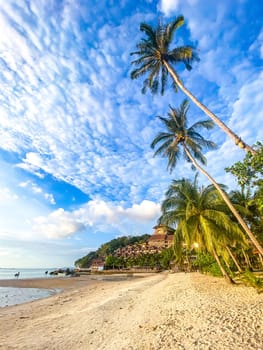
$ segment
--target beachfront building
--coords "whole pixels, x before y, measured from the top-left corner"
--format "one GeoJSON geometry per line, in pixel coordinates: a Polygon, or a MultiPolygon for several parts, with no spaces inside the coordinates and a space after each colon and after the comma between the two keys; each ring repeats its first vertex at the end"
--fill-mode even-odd
{"type": "Polygon", "coordinates": [[[104,267],[105,261],[104,259],[94,259],[93,258],[92,263],[90,267],[90,270],[94,272],[95,271],[103,271],[104,267]]]}

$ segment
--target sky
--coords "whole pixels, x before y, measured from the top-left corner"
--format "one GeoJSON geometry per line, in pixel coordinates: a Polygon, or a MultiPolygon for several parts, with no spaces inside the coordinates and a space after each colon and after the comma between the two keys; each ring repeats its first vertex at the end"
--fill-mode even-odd
{"type": "MultiPolygon", "coordinates": [[[[171,174],[166,169],[167,163],[165,159],[154,157],[150,144],[162,127],[156,116],[167,116],[169,105],[178,108],[185,96],[170,89],[162,96],[141,93],[143,79],[130,80],[132,52],[136,50],[136,44],[144,35],[139,29],[140,23],[145,22],[155,26],[161,19],[164,24],[183,13],[186,24],[176,32],[175,44],[196,46],[200,60],[189,73],[180,66],[176,67],[185,86],[250,145],[263,138],[263,73],[262,69],[263,49],[263,9],[261,0],[211,0],[119,0],[0,0],[0,259],[0,267],[56,267],[73,266],[75,261],[111,239],[125,235],[151,234],[160,214],[160,205],[172,179],[193,178],[194,174],[189,165],[182,160],[171,174]]],[[[237,185],[233,176],[223,170],[246,155],[216,126],[205,136],[218,144],[218,150],[206,152],[207,164],[206,169],[216,180],[232,189],[237,185]]],[[[200,110],[190,103],[189,123],[207,118],[200,110]]],[[[207,180],[200,175],[198,183],[208,185],[207,180]]]]}

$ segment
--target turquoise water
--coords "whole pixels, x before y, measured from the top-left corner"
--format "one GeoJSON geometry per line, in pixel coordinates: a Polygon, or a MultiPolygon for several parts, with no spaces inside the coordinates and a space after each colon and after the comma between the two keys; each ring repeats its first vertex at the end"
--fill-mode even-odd
{"type": "MultiPolygon", "coordinates": [[[[47,297],[58,292],[60,290],[52,289],[28,288],[1,287],[0,288],[0,308],[3,307],[19,304],[43,298],[47,297]]],[[[5,268],[0,268],[0,279],[14,279],[17,272],[20,272],[19,279],[40,278],[52,278],[55,276],[49,275],[49,271],[54,271],[55,269],[40,268],[30,269],[5,268]],[[44,273],[48,270],[48,274],[44,273]]]]}

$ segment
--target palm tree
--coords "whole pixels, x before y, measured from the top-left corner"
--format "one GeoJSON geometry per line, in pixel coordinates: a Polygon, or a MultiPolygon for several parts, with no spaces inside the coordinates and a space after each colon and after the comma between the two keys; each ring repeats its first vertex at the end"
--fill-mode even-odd
{"type": "Polygon", "coordinates": [[[163,223],[177,226],[175,234],[175,248],[178,255],[180,256],[183,241],[189,249],[195,244],[199,250],[211,253],[214,257],[218,264],[223,276],[230,282],[233,282],[220,260],[219,256],[221,256],[228,266],[229,254],[228,245],[232,245],[237,241],[243,246],[248,246],[244,234],[239,225],[230,218],[226,206],[222,205],[222,201],[215,187],[211,185],[205,188],[198,189],[196,177],[193,183],[188,180],[184,179],[176,181],[174,180],[166,193],[166,197],[162,204],[162,215],[160,219],[163,223]]]}
{"type": "Polygon", "coordinates": [[[192,46],[183,46],[170,48],[176,30],[184,24],[184,16],[179,16],[170,23],[166,25],[159,23],[156,29],[145,23],[141,23],[140,30],[145,33],[147,38],[142,38],[137,45],[137,51],[131,53],[131,55],[137,55],[137,59],[130,63],[136,67],[131,73],[131,78],[134,79],[141,77],[142,75],[149,74],[144,82],[142,92],[145,93],[148,87],[153,93],[157,93],[160,89],[163,95],[167,82],[169,73],[173,80],[174,86],[177,90],[177,86],[204,112],[241,148],[254,154],[256,153],[254,149],[248,145],[237,135],[229,128],[213,113],[192,94],[183,84],[173,66],[174,64],[183,63],[189,71],[192,67],[191,65],[194,60],[198,60],[198,56],[192,46]]]}
{"type": "Polygon", "coordinates": [[[214,123],[210,120],[200,121],[187,128],[187,112],[189,108],[188,100],[184,100],[178,110],[170,107],[170,111],[168,114],[169,118],[159,117],[159,118],[164,124],[167,131],[159,133],[152,142],[151,147],[154,148],[157,144],[161,144],[153,156],[160,155],[168,158],[168,168],[171,172],[174,169],[181,154],[182,153],[186,160],[192,162],[195,168],[205,175],[215,187],[229,208],[262,256],[263,256],[263,249],[260,244],[227,196],[226,192],[220,187],[212,177],[196,160],[198,160],[203,164],[207,163],[202,151],[203,147],[210,149],[217,147],[212,141],[206,140],[196,131],[200,128],[212,129],[214,123]]]}
{"type": "MultiPolygon", "coordinates": [[[[231,201],[242,215],[244,219],[252,229],[259,242],[262,242],[263,234],[262,236],[263,221],[257,206],[255,202],[255,194],[252,193],[252,189],[248,186],[241,186],[241,190],[230,191],[230,197],[231,201]]],[[[249,267],[251,267],[248,256],[246,254],[244,250],[243,253],[245,260],[249,267]]],[[[263,262],[262,257],[259,253],[259,259],[262,266],[263,266],[263,262]]]]}

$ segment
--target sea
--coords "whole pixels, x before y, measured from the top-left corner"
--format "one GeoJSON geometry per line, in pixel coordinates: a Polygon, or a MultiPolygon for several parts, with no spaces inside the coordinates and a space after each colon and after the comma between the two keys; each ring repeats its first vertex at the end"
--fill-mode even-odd
{"type": "MultiPolygon", "coordinates": [[[[60,290],[54,289],[30,288],[0,287],[0,308],[23,303],[47,297],[53,294],[55,294],[60,290]]],[[[54,276],[48,273],[57,269],[56,268],[52,269],[42,268],[0,268],[0,280],[13,279],[18,278],[14,276],[19,272],[19,279],[44,278],[53,278],[54,276]]]]}

